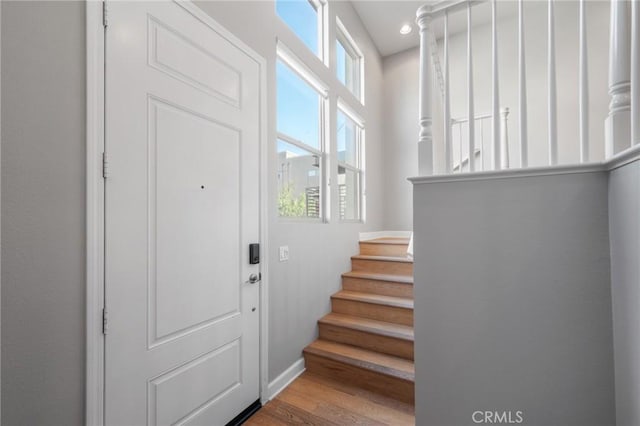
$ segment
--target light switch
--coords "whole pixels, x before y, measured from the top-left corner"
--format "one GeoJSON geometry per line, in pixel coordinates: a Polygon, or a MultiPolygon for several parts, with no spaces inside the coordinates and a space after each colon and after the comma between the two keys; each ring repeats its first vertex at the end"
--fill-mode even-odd
{"type": "Polygon", "coordinates": [[[280,246],[279,249],[279,261],[281,262],[288,261],[289,259],[289,247],[287,246],[280,246]]]}

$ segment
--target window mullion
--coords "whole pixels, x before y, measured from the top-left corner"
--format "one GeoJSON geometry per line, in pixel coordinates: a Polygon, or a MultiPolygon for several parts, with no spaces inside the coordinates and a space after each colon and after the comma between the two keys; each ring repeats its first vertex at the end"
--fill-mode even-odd
{"type": "Polygon", "coordinates": [[[290,144],[316,155],[322,155],[322,151],[314,148],[305,143],[300,141],[285,134],[280,132],[277,133],[277,138],[282,140],[290,144]]]}
{"type": "Polygon", "coordinates": [[[356,173],[362,172],[362,169],[353,166],[343,162],[338,162],[338,167],[341,167],[356,173]]]}
{"type": "Polygon", "coordinates": [[[322,219],[325,223],[328,216],[327,205],[328,207],[326,186],[327,170],[326,151],[327,153],[326,142],[326,132],[325,109],[326,99],[320,96],[318,100],[319,104],[319,135],[321,155],[319,187],[322,213],[322,219]]]}

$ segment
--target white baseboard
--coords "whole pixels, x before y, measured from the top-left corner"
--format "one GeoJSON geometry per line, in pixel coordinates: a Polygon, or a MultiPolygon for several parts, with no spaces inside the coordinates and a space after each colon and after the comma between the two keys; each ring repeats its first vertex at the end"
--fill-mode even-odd
{"type": "Polygon", "coordinates": [[[359,235],[359,241],[363,241],[380,238],[410,238],[412,231],[378,231],[374,232],[361,232],[359,235]]]}
{"type": "Polygon", "coordinates": [[[274,398],[276,396],[293,381],[305,371],[305,367],[304,358],[301,357],[288,368],[268,385],[267,398],[263,403],[274,398]]]}

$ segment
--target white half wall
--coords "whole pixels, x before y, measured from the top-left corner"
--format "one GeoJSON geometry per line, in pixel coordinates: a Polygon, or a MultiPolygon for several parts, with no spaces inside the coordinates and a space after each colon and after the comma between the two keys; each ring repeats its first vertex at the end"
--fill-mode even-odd
{"type": "Polygon", "coordinates": [[[640,161],[636,161],[612,171],[609,180],[609,225],[611,252],[611,269],[615,366],[616,417],[618,426],[632,426],[640,424],[640,161]]]}
{"type": "Polygon", "coordinates": [[[552,426],[615,426],[614,375],[607,198],[608,173],[604,170],[574,174],[519,177],[485,180],[479,175],[476,180],[417,184],[414,192],[415,286],[416,425],[474,425],[474,411],[511,411],[513,419],[520,410],[525,424],[552,426]]]}

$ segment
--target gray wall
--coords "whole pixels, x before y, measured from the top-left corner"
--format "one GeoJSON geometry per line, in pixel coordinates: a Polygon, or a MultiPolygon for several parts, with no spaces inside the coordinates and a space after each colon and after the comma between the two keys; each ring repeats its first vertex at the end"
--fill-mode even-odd
{"type": "Polygon", "coordinates": [[[85,101],[85,77],[84,4],[80,2],[3,2],[1,31],[2,94],[2,189],[2,337],[2,424],[7,426],[22,425],[78,425],[82,423],[84,406],[84,277],[85,101]]]}
{"type": "Polygon", "coordinates": [[[634,426],[640,424],[640,160],[610,172],[609,182],[609,203],[611,258],[615,367],[616,397],[616,410],[618,426],[634,426]]]}
{"type": "MultiPolygon", "coordinates": [[[[385,118],[383,127],[385,168],[384,193],[385,199],[385,229],[398,230],[413,230],[413,212],[412,205],[413,189],[407,178],[418,175],[418,135],[419,129],[418,110],[419,88],[419,48],[413,48],[383,58],[383,92],[384,96],[383,113],[385,118]]],[[[442,141],[444,136],[442,127],[443,113],[439,95],[439,87],[434,79],[432,90],[436,97],[433,106],[433,122],[434,158],[444,158],[443,147],[436,141],[442,141]]]]}
{"type": "Polygon", "coordinates": [[[415,241],[416,393],[417,425],[472,425],[472,413],[477,410],[523,411],[524,424],[551,426],[615,425],[614,380],[607,197],[607,173],[595,173],[417,185],[414,194],[415,241]]]}
{"type": "MultiPolygon", "coordinates": [[[[350,2],[330,2],[330,39],[333,39],[335,16],[339,16],[365,56],[365,92],[366,108],[353,106],[366,122],[366,148],[367,224],[338,223],[338,196],[332,198],[332,220],[330,224],[303,224],[279,219],[275,202],[270,205],[269,300],[269,381],[273,380],[302,356],[301,349],[315,339],[317,334],[317,320],[330,310],[330,295],[340,288],[340,274],[350,269],[350,256],[357,253],[358,232],[381,229],[383,213],[381,153],[382,149],[381,118],[382,64],[376,49],[350,2]],[[278,262],[278,247],[282,245],[289,245],[290,261],[278,262]]],[[[329,102],[335,104],[338,95],[348,100],[352,96],[338,81],[334,70],[323,65],[302,43],[275,14],[273,1],[242,2],[222,1],[196,3],[268,61],[268,98],[270,159],[270,200],[277,200],[275,131],[275,86],[276,36],[310,65],[310,69],[330,87],[329,102]]],[[[335,43],[330,43],[331,54],[330,58],[334,58],[335,43]]],[[[332,170],[332,181],[337,183],[337,172],[332,170]]],[[[335,120],[333,118],[331,134],[335,133],[335,120]]],[[[334,140],[330,152],[337,152],[334,140]]]]}
{"type": "Polygon", "coordinates": [[[412,185],[406,178],[418,175],[418,132],[419,126],[417,109],[418,105],[419,53],[417,48],[383,58],[383,74],[384,114],[385,120],[383,130],[385,143],[384,148],[386,162],[385,167],[387,178],[384,183],[385,202],[385,229],[398,230],[413,230],[412,203],[412,185]]]}

